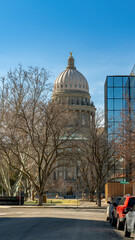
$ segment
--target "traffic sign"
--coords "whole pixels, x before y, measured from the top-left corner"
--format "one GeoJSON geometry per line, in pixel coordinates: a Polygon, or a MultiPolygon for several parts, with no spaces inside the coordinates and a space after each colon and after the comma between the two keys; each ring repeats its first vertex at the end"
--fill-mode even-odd
{"type": "Polygon", "coordinates": [[[122,184],[129,184],[129,183],[128,181],[127,183],[125,178],[124,181],[119,182],[122,184]]]}

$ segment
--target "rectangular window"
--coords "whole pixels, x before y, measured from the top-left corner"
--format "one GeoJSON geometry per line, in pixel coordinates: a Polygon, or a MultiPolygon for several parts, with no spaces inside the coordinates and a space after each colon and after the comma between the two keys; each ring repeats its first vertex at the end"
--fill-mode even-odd
{"type": "Polygon", "coordinates": [[[107,78],[107,81],[108,87],[113,87],[113,76],[112,78],[111,76],[107,78]]]}
{"type": "Polygon", "coordinates": [[[122,88],[114,88],[114,98],[122,98],[123,94],[122,92],[122,88]]]}
{"type": "Polygon", "coordinates": [[[108,122],[110,122],[114,121],[114,119],[113,115],[114,111],[108,111],[108,122]]]}
{"type": "Polygon", "coordinates": [[[122,94],[123,98],[129,98],[129,88],[123,88],[123,90],[122,94]]]}
{"type": "Polygon", "coordinates": [[[119,205],[124,205],[124,203],[126,199],[125,197],[124,197],[120,200],[119,205]]]}
{"type": "Polygon", "coordinates": [[[128,207],[133,207],[135,204],[135,198],[130,198],[128,203],[128,207]]]}
{"type": "Polygon", "coordinates": [[[131,87],[130,90],[130,98],[134,98],[135,100],[135,88],[131,87]]]}
{"type": "Polygon", "coordinates": [[[114,110],[122,110],[122,99],[114,99],[114,110]]]}
{"type": "Polygon", "coordinates": [[[56,177],[56,172],[54,172],[54,180],[58,179],[56,177]]]}
{"type": "Polygon", "coordinates": [[[108,99],[108,110],[113,110],[113,99],[108,99]]]}
{"type": "Polygon", "coordinates": [[[122,77],[118,76],[119,77],[114,77],[114,87],[121,87],[122,89],[122,77]]]}
{"type": "MultiPolygon", "coordinates": [[[[131,105],[131,110],[132,108],[131,113],[132,111],[135,112],[135,103],[135,99],[131,99],[130,101],[131,105]]],[[[135,114],[135,113],[134,113],[133,114],[134,115],[135,114]]]]}
{"type": "Polygon", "coordinates": [[[59,177],[62,177],[63,175],[63,173],[61,172],[59,172],[59,177]]]}
{"type": "Polygon", "coordinates": [[[129,80],[128,82],[129,77],[123,77],[123,87],[128,87],[129,85],[129,80]]]}
{"type": "Polygon", "coordinates": [[[115,130],[115,123],[113,122],[109,123],[108,124],[108,135],[113,135],[115,130]]]}
{"type": "Polygon", "coordinates": [[[114,111],[114,115],[115,121],[120,122],[122,121],[122,111],[114,111]]]}
{"type": "Polygon", "coordinates": [[[107,91],[107,97],[109,98],[113,98],[113,88],[111,87],[109,87],[107,91]]]}
{"type": "Polygon", "coordinates": [[[119,132],[121,122],[115,122],[115,132],[118,133],[118,130],[119,132]]]}
{"type": "Polygon", "coordinates": [[[135,88],[135,77],[130,77],[130,86],[134,88],[135,88]]]}

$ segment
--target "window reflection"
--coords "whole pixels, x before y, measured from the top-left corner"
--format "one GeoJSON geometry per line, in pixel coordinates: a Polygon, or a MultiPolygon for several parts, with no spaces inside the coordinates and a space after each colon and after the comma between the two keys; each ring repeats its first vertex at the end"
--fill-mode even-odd
{"type": "Polygon", "coordinates": [[[113,99],[108,99],[108,110],[113,110],[113,99]]]}
{"type": "Polygon", "coordinates": [[[115,132],[117,133],[120,128],[120,122],[115,122],[115,132]]]}
{"type": "Polygon", "coordinates": [[[113,98],[113,88],[108,88],[108,98],[113,98]]]}
{"type": "Polygon", "coordinates": [[[122,77],[118,76],[120,77],[115,77],[114,80],[114,87],[117,86],[118,87],[122,87],[122,77]]]}
{"type": "Polygon", "coordinates": [[[131,99],[131,108],[134,112],[135,110],[135,99],[131,99]]]}
{"type": "Polygon", "coordinates": [[[129,84],[129,80],[127,83],[128,77],[123,77],[123,87],[128,87],[129,84]]]}
{"type": "Polygon", "coordinates": [[[114,110],[122,110],[122,99],[114,99],[114,110]]]}
{"type": "Polygon", "coordinates": [[[125,110],[128,111],[130,106],[129,103],[128,99],[126,99],[124,105],[125,110]]]}
{"type": "Polygon", "coordinates": [[[108,123],[108,135],[112,135],[114,133],[114,129],[113,125],[109,125],[108,123]]]}
{"type": "Polygon", "coordinates": [[[113,115],[114,111],[108,111],[108,122],[110,122],[114,121],[113,115]]]}
{"type": "Polygon", "coordinates": [[[123,89],[122,92],[123,90],[122,96],[123,94],[123,98],[128,98],[129,96],[129,88],[123,88],[123,89]]]}
{"type": "Polygon", "coordinates": [[[135,88],[135,77],[130,77],[130,86],[134,88],[135,88]]]}
{"type": "MultiPolygon", "coordinates": [[[[131,88],[130,91],[130,96],[131,98],[135,98],[135,88],[131,88]]],[[[134,99],[134,101],[135,101],[135,100],[134,99]]]]}
{"type": "Polygon", "coordinates": [[[113,87],[113,77],[108,77],[107,79],[108,87],[113,87]]]}
{"type": "Polygon", "coordinates": [[[122,94],[123,96],[122,92],[122,88],[114,88],[114,98],[122,98],[122,94]]]}
{"type": "Polygon", "coordinates": [[[115,121],[119,122],[122,121],[122,112],[120,111],[114,111],[114,115],[115,121]]]}

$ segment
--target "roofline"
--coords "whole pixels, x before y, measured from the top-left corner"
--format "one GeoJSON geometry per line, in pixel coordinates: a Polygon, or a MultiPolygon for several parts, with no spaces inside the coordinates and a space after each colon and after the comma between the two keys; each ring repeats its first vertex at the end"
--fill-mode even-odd
{"type": "Polygon", "coordinates": [[[109,77],[135,77],[132,75],[107,75],[106,78],[109,77]]]}

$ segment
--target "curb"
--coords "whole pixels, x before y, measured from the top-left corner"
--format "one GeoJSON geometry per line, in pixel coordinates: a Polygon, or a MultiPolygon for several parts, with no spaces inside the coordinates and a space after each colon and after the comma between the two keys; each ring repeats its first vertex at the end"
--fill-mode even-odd
{"type": "Polygon", "coordinates": [[[58,209],[56,208],[60,209],[64,208],[62,209],[106,209],[107,207],[108,206],[104,206],[98,207],[97,206],[93,207],[95,206],[91,207],[93,206],[87,207],[83,207],[77,206],[79,207],[75,206],[19,206],[5,205],[6,206],[2,205],[4,206],[0,206],[0,208],[8,208],[6,207],[11,208],[54,208],[58,209]]]}

